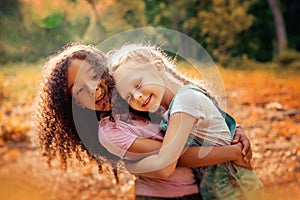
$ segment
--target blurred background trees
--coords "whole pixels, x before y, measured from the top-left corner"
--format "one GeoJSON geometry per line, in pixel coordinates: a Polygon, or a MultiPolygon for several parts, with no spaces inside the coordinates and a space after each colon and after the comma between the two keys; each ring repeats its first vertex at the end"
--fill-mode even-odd
{"type": "MultiPolygon", "coordinates": [[[[0,63],[17,62],[23,61],[28,62],[35,62],[58,50],[65,44],[72,41],[79,41],[87,43],[97,44],[116,33],[134,28],[150,26],[170,28],[186,34],[196,40],[209,52],[213,59],[224,66],[231,66],[240,67],[245,61],[262,62],[276,61],[285,66],[290,66],[300,69],[299,53],[300,49],[300,26],[297,20],[300,18],[300,0],[254,0],[250,1],[242,0],[187,0],[175,1],[167,0],[163,1],[159,0],[74,0],[0,0],[0,63]]],[[[184,45],[184,37],[180,42],[184,45]]]]}

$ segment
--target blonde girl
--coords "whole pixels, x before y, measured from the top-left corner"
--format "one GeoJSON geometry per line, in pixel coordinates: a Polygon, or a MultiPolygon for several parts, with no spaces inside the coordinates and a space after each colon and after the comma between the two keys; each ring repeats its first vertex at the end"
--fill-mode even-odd
{"type": "MultiPolygon", "coordinates": [[[[214,146],[223,146],[230,145],[232,141],[235,125],[235,121],[218,107],[215,101],[209,94],[205,88],[198,83],[194,83],[175,71],[175,63],[160,49],[154,46],[138,44],[125,45],[120,49],[113,52],[110,58],[110,70],[116,83],[116,87],[123,99],[134,109],[146,112],[155,112],[161,107],[168,110],[164,115],[164,120],[167,124],[167,129],[161,149],[156,155],[152,155],[145,158],[134,164],[128,164],[127,166],[130,171],[134,173],[143,173],[153,171],[160,175],[168,177],[172,173],[176,166],[178,158],[184,150],[186,143],[195,145],[214,146]]],[[[200,188],[203,199],[259,199],[263,197],[263,188],[262,184],[249,164],[247,169],[239,166],[230,161],[222,164],[205,167],[197,168],[197,174],[201,177],[200,188]]]]}

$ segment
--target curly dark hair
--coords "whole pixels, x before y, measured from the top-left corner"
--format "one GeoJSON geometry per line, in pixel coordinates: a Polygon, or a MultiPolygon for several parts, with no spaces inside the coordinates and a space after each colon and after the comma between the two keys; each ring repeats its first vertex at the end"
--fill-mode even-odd
{"type": "Polygon", "coordinates": [[[100,143],[98,139],[98,120],[103,117],[109,116],[112,112],[98,112],[91,110],[81,108],[73,102],[72,97],[67,88],[67,70],[72,60],[77,59],[85,60],[90,64],[98,69],[104,79],[111,90],[114,88],[113,78],[109,74],[107,68],[107,59],[104,53],[92,45],[86,45],[78,43],[72,43],[67,45],[61,50],[48,58],[43,68],[41,80],[37,89],[35,100],[35,113],[34,117],[35,123],[35,129],[43,156],[45,156],[50,167],[53,160],[59,160],[60,168],[67,169],[75,154],[78,160],[84,162],[84,158],[87,154],[90,160],[97,160],[100,170],[103,162],[109,163],[116,166],[120,159],[107,151],[100,143]],[[85,136],[81,137],[83,133],[85,136]]]}

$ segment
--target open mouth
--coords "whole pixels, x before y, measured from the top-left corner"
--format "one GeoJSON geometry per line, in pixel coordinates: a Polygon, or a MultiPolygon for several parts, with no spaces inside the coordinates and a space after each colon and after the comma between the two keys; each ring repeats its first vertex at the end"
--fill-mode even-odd
{"type": "Polygon", "coordinates": [[[104,103],[105,101],[105,99],[103,97],[95,101],[95,104],[100,105],[104,103]]]}
{"type": "Polygon", "coordinates": [[[145,101],[142,105],[142,107],[143,107],[147,106],[150,101],[152,97],[152,95],[150,95],[145,101]]]}

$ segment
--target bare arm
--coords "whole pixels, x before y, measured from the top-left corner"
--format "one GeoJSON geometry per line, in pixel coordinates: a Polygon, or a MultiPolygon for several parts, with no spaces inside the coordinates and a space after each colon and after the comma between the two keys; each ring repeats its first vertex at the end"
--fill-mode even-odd
{"type": "MultiPolygon", "coordinates": [[[[223,162],[241,160],[242,155],[244,160],[247,164],[251,160],[252,154],[251,145],[249,140],[241,127],[237,127],[232,144],[236,144],[241,143],[242,147],[236,145],[224,146],[217,146],[213,148],[205,146],[192,146],[187,149],[181,156],[177,165],[183,167],[196,167],[205,166],[223,163],[223,162]],[[204,154],[208,154],[205,157],[204,154]],[[198,157],[200,159],[194,159],[198,157]]],[[[150,139],[138,137],[128,150],[126,154],[131,154],[132,160],[139,160],[146,157],[150,155],[157,154],[162,145],[162,142],[150,139]]]]}
{"type": "Polygon", "coordinates": [[[161,177],[167,177],[176,169],[177,161],[181,154],[183,150],[188,137],[190,133],[194,123],[196,119],[192,116],[188,114],[184,113],[174,113],[170,118],[169,126],[164,138],[162,146],[158,153],[159,154],[149,156],[143,159],[136,163],[126,165],[127,169],[131,172],[137,174],[152,172],[154,177],[160,176],[161,177]]]}
{"type": "MultiPolygon", "coordinates": [[[[252,169],[252,164],[243,162],[243,157],[241,152],[242,150],[242,143],[238,143],[234,145],[209,147],[207,146],[190,146],[178,160],[178,166],[183,167],[197,167],[213,165],[218,164],[229,161],[233,161],[240,166],[252,169]]],[[[138,138],[134,144],[130,147],[130,151],[137,153],[141,157],[145,157],[155,153],[159,150],[162,144],[161,142],[149,139],[138,138]],[[145,152],[145,149],[149,150],[151,152],[145,152]]],[[[160,177],[165,176],[165,171],[157,170],[156,171],[140,173],[134,173],[138,175],[150,177],[155,177],[159,178],[160,177]]],[[[167,168],[163,170],[168,170],[167,168]]]]}
{"type": "Polygon", "coordinates": [[[178,166],[185,167],[197,167],[213,165],[218,164],[229,161],[241,161],[242,159],[241,148],[242,150],[242,146],[240,143],[238,144],[226,146],[193,146],[189,147],[187,151],[179,158],[178,162],[178,166]]]}
{"type": "MultiPolygon", "coordinates": [[[[136,164],[131,164],[127,165],[128,170],[133,173],[145,176],[154,177],[167,177],[174,171],[176,167],[177,161],[184,147],[185,142],[189,134],[183,134],[186,133],[190,133],[192,125],[193,125],[195,118],[187,114],[183,113],[178,113],[171,116],[174,123],[170,123],[161,149],[157,155],[153,155],[146,158],[140,161],[136,164]],[[181,119],[185,119],[183,125],[181,119]]],[[[237,164],[250,169],[252,168],[249,162],[245,163],[242,159],[242,147],[241,143],[238,147],[234,145],[230,146],[218,147],[190,147],[183,155],[181,159],[180,157],[179,164],[180,166],[191,167],[205,166],[210,165],[217,164],[231,160],[235,161],[237,164]]],[[[246,143],[250,144],[247,137],[246,138],[247,142],[246,143]]],[[[241,137],[238,132],[238,136],[236,139],[241,137]]]]}

